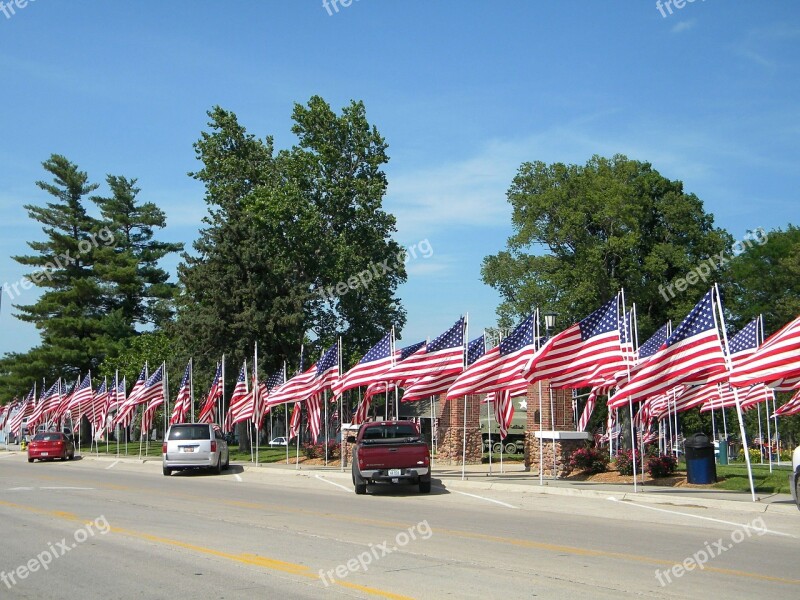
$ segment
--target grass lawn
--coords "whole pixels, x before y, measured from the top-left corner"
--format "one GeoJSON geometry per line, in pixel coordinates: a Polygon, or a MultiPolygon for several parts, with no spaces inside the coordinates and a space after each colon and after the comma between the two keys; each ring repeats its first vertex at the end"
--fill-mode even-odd
{"type": "MultiPolygon", "coordinates": [[[[108,453],[106,453],[106,445],[101,443],[99,447],[99,455],[136,457],[140,456],[140,442],[119,443],[119,453],[116,442],[111,442],[108,446],[108,453]]],[[[286,447],[259,447],[259,463],[279,462],[286,459],[286,447]]],[[[141,444],[141,456],[154,457],[160,458],[162,454],[162,441],[155,441],[141,444]]],[[[239,452],[237,445],[229,448],[230,461],[240,461],[249,462],[252,454],[239,452]]],[[[95,454],[96,450],[85,447],[80,451],[86,455],[95,454]]],[[[295,448],[290,448],[290,460],[294,460],[295,454],[295,448]]]]}
{"type": "MultiPolygon", "coordinates": [[[[790,466],[784,464],[780,466],[773,465],[773,472],[770,473],[768,465],[752,465],[755,490],[762,493],[780,493],[789,494],[788,475],[791,470],[790,466]]],[[[717,483],[714,487],[720,489],[748,492],[750,491],[746,465],[742,463],[734,463],[727,466],[717,465],[716,469],[718,478],[725,480],[717,483]]]]}

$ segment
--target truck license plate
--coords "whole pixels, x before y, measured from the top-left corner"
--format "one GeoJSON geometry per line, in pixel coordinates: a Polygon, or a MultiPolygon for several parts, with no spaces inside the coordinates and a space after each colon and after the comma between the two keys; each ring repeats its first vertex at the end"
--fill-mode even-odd
{"type": "Polygon", "coordinates": [[[391,477],[397,477],[401,475],[401,469],[390,469],[387,474],[391,477]]]}

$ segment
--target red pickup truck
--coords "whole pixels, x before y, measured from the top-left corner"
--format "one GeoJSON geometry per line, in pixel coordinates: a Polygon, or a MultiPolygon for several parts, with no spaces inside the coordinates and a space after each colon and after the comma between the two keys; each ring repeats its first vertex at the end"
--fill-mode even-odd
{"type": "Polygon", "coordinates": [[[384,421],[366,423],[361,426],[356,437],[350,436],[347,441],[355,444],[352,463],[352,477],[356,494],[365,494],[367,485],[380,482],[391,483],[407,483],[418,484],[420,493],[429,493],[431,488],[430,455],[427,444],[421,437],[416,424],[411,421],[384,421]]]}

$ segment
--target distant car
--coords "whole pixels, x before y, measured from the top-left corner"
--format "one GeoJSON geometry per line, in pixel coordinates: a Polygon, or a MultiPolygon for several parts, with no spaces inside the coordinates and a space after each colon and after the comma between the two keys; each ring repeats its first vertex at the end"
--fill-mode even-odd
{"type": "Polygon", "coordinates": [[[793,451],[792,470],[789,476],[789,485],[793,498],[799,509],[800,509],[800,445],[793,451]]]}
{"type": "Polygon", "coordinates": [[[28,445],[27,452],[28,463],[33,462],[37,459],[42,460],[53,460],[56,458],[63,460],[73,460],[75,453],[75,449],[74,445],[68,436],[61,432],[42,432],[35,435],[28,445]]]}
{"type": "Polygon", "coordinates": [[[277,437],[272,439],[269,443],[270,446],[287,446],[288,444],[288,440],[284,437],[277,437]]]}
{"type": "Polygon", "coordinates": [[[171,475],[172,471],[200,468],[210,469],[218,474],[229,466],[229,454],[228,445],[221,433],[215,429],[213,424],[203,423],[181,423],[170,426],[166,440],[162,446],[162,469],[165,476],[171,475]]]}

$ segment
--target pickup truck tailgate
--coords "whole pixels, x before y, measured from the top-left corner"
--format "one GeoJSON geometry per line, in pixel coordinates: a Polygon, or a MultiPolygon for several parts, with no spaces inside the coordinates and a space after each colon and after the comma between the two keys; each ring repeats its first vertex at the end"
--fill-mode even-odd
{"type": "Polygon", "coordinates": [[[406,443],[363,445],[358,450],[359,463],[362,469],[375,469],[408,468],[425,465],[425,460],[427,453],[427,445],[423,442],[414,442],[406,443]]]}

